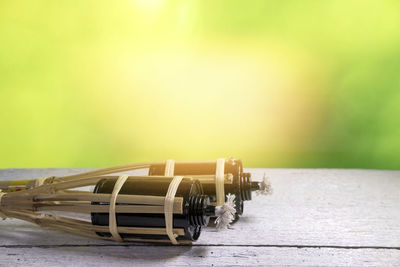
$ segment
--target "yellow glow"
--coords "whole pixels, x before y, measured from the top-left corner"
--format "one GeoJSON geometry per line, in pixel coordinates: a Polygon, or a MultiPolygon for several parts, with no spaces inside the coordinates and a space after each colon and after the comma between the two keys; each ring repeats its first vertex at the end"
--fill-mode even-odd
{"type": "MultiPolygon", "coordinates": [[[[119,142],[129,147],[133,147],[145,155],[151,151],[156,151],[160,158],[172,156],[179,158],[208,158],[210,154],[224,156],[254,154],[261,153],[259,148],[267,146],[272,159],[275,150],[284,148],[289,149],[301,139],[312,129],[318,128],[324,108],[310,100],[315,96],[315,83],[309,83],[310,71],[303,62],[299,68],[300,61],[307,60],[310,68],[315,68],[312,57],[305,55],[301,56],[301,51],[279,50],[273,46],[263,50],[254,49],[250,50],[243,46],[233,46],[226,48],[215,43],[211,45],[202,45],[195,48],[166,46],[137,49],[133,52],[128,48],[119,50],[117,60],[99,73],[98,83],[94,87],[103,92],[94,94],[97,109],[93,110],[93,116],[100,123],[107,120],[108,124],[104,129],[119,142]],[[133,140],[146,140],[132,145],[133,140]],[[319,114],[312,114],[317,109],[319,114]]],[[[112,53],[104,56],[104,62],[111,62],[112,53]]]]}
{"type": "Polygon", "coordinates": [[[133,0],[134,6],[143,10],[144,11],[150,12],[152,11],[159,10],[162,6],[164,4],[164,0],[133,0]]]}

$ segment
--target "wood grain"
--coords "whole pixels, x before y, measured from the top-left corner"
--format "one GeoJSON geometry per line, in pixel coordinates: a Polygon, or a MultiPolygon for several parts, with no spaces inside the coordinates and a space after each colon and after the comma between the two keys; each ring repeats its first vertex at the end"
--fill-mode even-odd
{"type": "MultiPolygon", "coordinates": [[[[111,264],[120,265],[132,264],[157,265],[277,265],[303,266],[318,265],[387,266],[400,266],[400,171],[313,169],[246,169],[251,172],[254,180],[260,180],[265,172],[269,176],[274,192],[272,196],[253,196],[253,200],[245,203],[244,216],[227,231],[218,232],[211,228],[205,229],[197,242],[190,246],[173,247],[144,244],[117,244],[110,242],[74,236],[66,233],[41,229],[31,224],[16,220],[7,220],[0,222],[0,265],[15,265],[21,263],[43,265],[70,265],[73,259],[75,265],[92,265],[103,266],[111,264]],[[34,261],[28,262],[32,256],[34,261]]],[[[84,169],[0,169],[0,180],[22,179],[56,175],[73,175],[84,169]]],[[[136,171],[132,174],[144,175],[147,171],[136,171]]]]}
{"type": "Polygon", "coordinates": [[[12,265],[51,266],[133,266],[141,265],[152,266],[166,265],[171,266],[185,266],[189,265],[196,266],[202,265],[211,266],[226,266],[241,265],[248,266],[252,265],[261,266],[375,266],[397,266],[400,259],[400,250],[387,250],[365,249],[360,250],[323,248],[322,249],[310,248],[301,249],[295,248],[255,247],[227,247],[211,246],[179,247],[133,246],[77,247],[43,247],[21,248],[0,248],[0,265],[8,266],[12,265]]]}

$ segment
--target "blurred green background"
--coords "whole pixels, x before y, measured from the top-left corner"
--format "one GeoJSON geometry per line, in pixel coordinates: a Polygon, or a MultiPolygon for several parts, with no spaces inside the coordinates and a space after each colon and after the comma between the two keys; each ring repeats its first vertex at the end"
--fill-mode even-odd
{"type": "Polygon", "coordinates": [[[46,1],[10,0],[0,2],[0,152],[0,168],[21,167],[102,167],[133,162],[173,158],[178,160],[205,159],[233,156],[242,159],[246,167],[316,167],[400,169],[400,1],[344,1],[231,1],[207,0],[189,1],[137,0],[121,1],[46,1]]]}

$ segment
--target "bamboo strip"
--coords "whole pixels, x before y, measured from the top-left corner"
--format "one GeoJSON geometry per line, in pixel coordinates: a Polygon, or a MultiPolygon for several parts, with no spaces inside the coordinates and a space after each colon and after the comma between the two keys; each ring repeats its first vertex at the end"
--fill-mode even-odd
{"type": "Polygon", "coordinates": [[[37,193],[42,192],[52,192],[71,188],[75,188],[87,186],[91,185],[95,185],[98,181],[104,178],[104,177],[99,176],[101,177],[95,177],[85,178],[77,180],[74,180],[62,182],[57,183],[47,184],[34,188],[27,190],[15,192],[12,193],[15,195],[21,195],[37,193]]]}
{"type": "MultiPolygon", "coordinates": [[[[106,202],[109,202],[110,198],[110,194],[93,193],[89,192],[82,193],[78,193],[68,194],[70,193],[62,194],[42,194],[34,195],[34,201],[61,201],[65,200],[80,201],[106,202]]],[[[120,194],[117,198],[117,203],[136,204],[162,205],[164,205],[165,197],[163,196],[134,195],[126,195],[120,194]]],[[[183,197],[175,197],[175,205],[182,205],[183,201],[183,197]]]]}
{"type": "MultiPolygon", "coordinates": [[[[9,211],[10,218],[11,217],[22,219],[39,225],[39,226],[52,228],[53,227],[62,228],[67,227],[72,231],[76,230],[80,231],[109,233],[109,229],[108,226],[104,226],[94,225],[88,222],[64,217],[55,217],[51,215],[46,215],[35,213],[29,213],[18,211],[9,211]]],[[[137,234],[160,235],[166,235],[166,231],[165,228],[139,227],[118,227],[118,232],[128,234],[137,234]]],[[[178,228],[173,228],[174,234],[181,236],[185,235],[184,229],[178,228]]],[[[98,236],[97,234],[94,235],[98,236]]]]}
{"type": "MultiPolygon", "coordinates": [[[[215,182],[215,175],[187,175],[194,179],[198,179],[201,183],[214,184],[215,182]]],[[[233,182],[233,175],[230,173],[226,174],[224,174],[224,183],[227,184],[232,184],[233,182]]]]}
{"type": "MultiPolygon", "coordinates": [[[[92,232],[86,231],[80,231],[66,227],[56,226],[58,225],[53,225],[47,228],[59,230],[86,237],[94,239],[110,240],[114,240],[110,237],[104,236],[100,236],[92,232]]],[[[130,238],[124,238],[123,241],[128,242],[137,242],[156,243],[170,243],[170,239],[156,239],[138,238],[134,238],[128,237],[130,238]]],[[[192,242],[189,240],[179,240],[179,244],[186,245],[190,245],[192,242]]]]}
{"type": "MultiPolygon", "coordinates": [[[[172,182],[173,176],[169,176],[156,175],[152,176],[129,176],[129,180],[136,180],[140,181],[143,180],[156,182],[165,181],[171,180],[172,182]]],[[[107,176],[101,176],[102,178],[113,179],[117,180],[119,176],[109,175],[107,176]]],[[[192,177],[191,176],[187,177],[185,175],[185,179],[192,179],[192,177]]]]}
{"type": "Polygon", "coordinates": [[[58,178],[62,178],[67,180],[72,179],[77,179],[103,175],[115,173],[140,169],[147,168],[154,164],[153,162],[146,162],[144,163],[137,163],[119,166],[107,168],[100,169],[79,174],[60,177],[56,177],[58,178]]]}
{"type": "MultiPolygon", "coordinates": [[[[32,203],[21,203],[18,205],[10,205],[6,208],[16,210],[23,211],[21,210],[37,211],[57,211],[77,213],[108,213],[109,205],[97,205],[83,204],[79,203],[66,205],[55,204],[51,205],[52,204],[38,204],[32,205],[32,203]]],[[[121,213],[155,213],[164,214],[164,206],[134,205],[117,205],[116,212],[121,213]]],[[[174,214],[182,214],[182,209],[174,209],[174,214]]]]}
{"type": "MultiPolygon", "coordinates": [[[[107,226],[92,225],[91,223],[84,221],[67,218],[62,217],[58,217],[55,219],[55,223],[67,226],[67,227],[76,228],[81,230],[98,232],[109,233],[109,227],[107,226]]],[[[166,235],[165,228],[138,227],[118,227],[118,232],[128,234],[139,234],[160,235],[166,235]]],[[[185,235],[184,229],[175,228],[174,231],[177,235],[185,235]]]]}
{"type": "MultiPolygon", "coordinates": [[[[105,233],[109,232],[109,230],[108,226],[103,226],[93,225],[89,222],[85,221],[62,217],[60,217],[56,218],[56,219],[58,223],[67,224],[71,226],[81,228],[79,229],[98,232],[105,232],[105,233]]],[[[138,227],[118,227],[118,232],[122,233],[133,234],[158,234],[162,235],[166,234],[165,229],[165,228],[138,227]]],[[[174,232],[179,235],[185,235],[184,229],[176,228],[175,227],[174,232]]]]}
{"type": "MultiPolygon", "coordinates": [[[[170,245],[171,241],[168,239],[154,239],[136,238],[124,238],[124,241],[127,242],[143,242],[160,243],[169,243],[170,245]]],[[[192,244],[192,241],[188,240],[178,240],[179,242],[178,246],[179,245],[188,245],[192,244]]]]}
{"type": "MultiPolygon", "coordinates": [[[[84,205],[78,204],[61,206],[56,204],[52,206],[47,205],[45,206],[36,206],[32,207],[32,211],[60,211],[78,213],[108,213],[109,205],[84,205]]],[[[116,205],[116,212],[121,213],[157,213],[164,214],[164,206],[134,205],[116,205]]],[[[176,214],[182,214],[182,210],[174,210],[173,213],[176,214]]]]}
{"type": "MultiPolygon", "coordinates": [[[[198,179],[201,183],[206,184],[214,184],[215,182],[215,176],[214,174],[210,175],[194,175],[188,174],[184,177],[187,178],[198,179]]],[[[158,178],[154,181],[162,181],[168,178],[172,178],[168,176],[149,176],[147,177],[135,177],[135,179],[139,178],[140,179],[149,179],[150,177],[153,178],[158,178]]],[[[224,183],[227,184],[232,184],[233,182],[233,175],[229,173],[228,174],[224,174],[224,183]]]]}
{"type": "Polygon", "coordinates": [[[181,182],[184,177],[182,176],[175,176],[171,182],[168,188],[168,190],[166,194],[164,207],[165,223],[166,232],[173,245],[179,244],[173,232],[173,216],[174,210],[173,212],[174,197],[175,199],[176,192],[181,182]]]}
{"type": "MultiPolygon", "coordinates": [[[[8,209],[29,210],[37,211],[46,210],[69,211],[69,206],[72,210],[72,207],[95,207],[97,213],[101,211],[97,211],[99,206],[104,207],[108,207],[108,203],[104,201],[104,204],[100,205],[95,204],[91,205],[92,201],[42,201],[38,202],[26,201],[9,201],[6,203],[2,203],[1,206],[8,209]]],[[[146,213],[144,212],[140,212],[144,209],[149,208],[149,210],[154,211],[157,213],[163,213],[163,205],[134,205],[130,204],[128,205],[118,205],[117,211],[123,213],[146,213]]],[[[182,214],[183,210],[182,205],[184,199],[179,200],[174,203],[173,209],[175,214],[182,214]]],[[[83,213],[80,210],[80,212],[76,211],[78,213],[83,213]]]]}
{"type": "MultiPolygon", "coordinates": [[[[198,163],[203,164],[215,164],[216,161],[214,160],[199,160],[197,161],[175,161],[175,164],[200,164],[198,163]]],[[[164,164],[165,166],[165,162],[154,162],[150,163],[153,165],[157,165],[164,164]]]]}
{"type": "MultiPolygon", "coordinates": [[[[64,203],[65,204],[78,204],[78,201],[99,202],[109,202],[110,194],[99,194],[88,192],[78,193],[70,194],[66,193],[62,194],[44,194],[40,193],[36,195],[24,195],[8,194],[4,196],[1,204],[5,207],[18,207],[25,209],[31,209],[32,205],[39,206],[47,201],[65,201],[63,202],[58,202],[58,204],[64,203]],[[72,201],[72,203],[66,202],[68,201],[72,201]]],[[[135,204],[156,205],[160,206],[164,205],[165,197],[158,196],[124,195],[119,195],[117,198],[117,203],[135,204]]],[[[174,202],[174,210],[181,212],[182,209],[183,199],[182,197],[177,197],[174,202]]]]}

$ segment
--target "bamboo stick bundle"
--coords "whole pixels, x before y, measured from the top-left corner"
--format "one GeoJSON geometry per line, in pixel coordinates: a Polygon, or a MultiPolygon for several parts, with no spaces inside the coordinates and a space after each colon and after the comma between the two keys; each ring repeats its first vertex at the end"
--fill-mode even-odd
{"type": "MultiPolygon", "coordinates": [[[[32,180],[5,182],[0,182],[0,215],[4,218],[15,218],[31,222],[47,228],[56,229],[94,238],[119,241],[170,242],[174,244],[186,244],[198,239],[202,228],[208,224],[210,217],[215,215],[216,207],[210,204],[210,198],[204,194],[203,187],[198,179],[181,176],[152,176],[106,175],[141,168],[149,164],[133,164],[129,165],[111,168],[70,176],[41,178],[32,180]],[[88,219],[82,218],[82,214],[86,215],[88,219]],[[86,187],[95,187],[92,191],[86,187]]],[[[234,217],[234,195],[229,195],[225,204],[218,208],[219,216],[217,221],[220,228],[227,227],[234,217]]]]}

